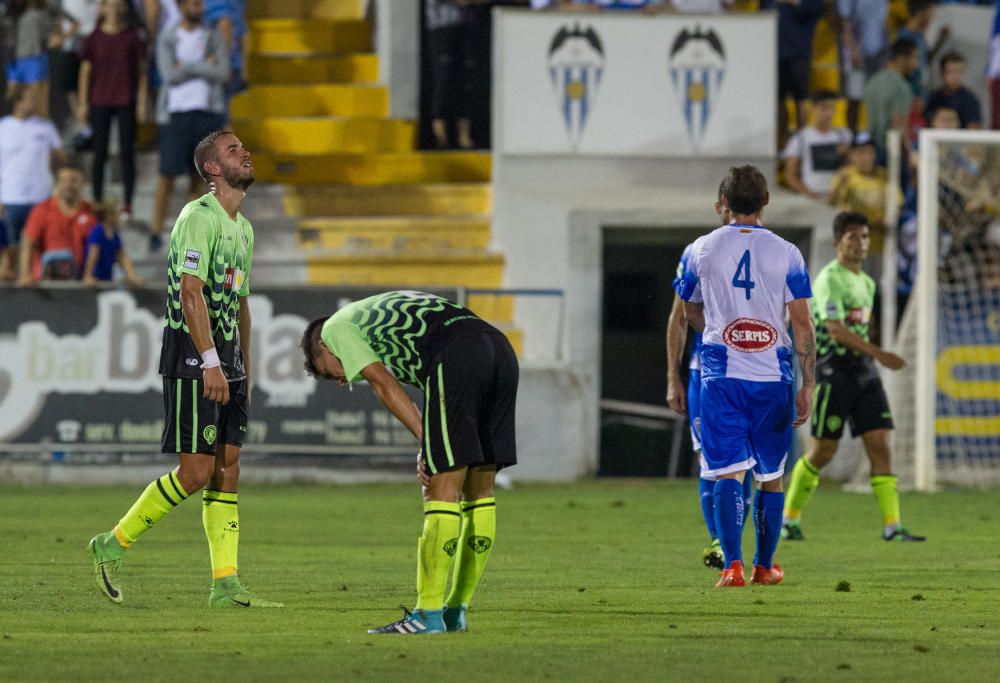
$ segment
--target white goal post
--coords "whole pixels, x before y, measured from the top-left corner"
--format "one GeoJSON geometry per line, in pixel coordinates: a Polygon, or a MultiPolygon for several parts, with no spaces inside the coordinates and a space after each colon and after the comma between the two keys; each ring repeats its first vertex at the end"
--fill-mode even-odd
{"type": "MultiPolygon", "coordinates": [[[[895,348],[910,364],[887,381],[892,409],[897,423],[894,452],[902,485],[929,492],[943,485],[995,485],[1000,483],[1000,131],[937,130],[924,129],[918,142],[916,241],[917,275],[896,339],[895,348]]],[[[887,274],[883,286],[895,281],[895,273],[887,274]]],[[[895,322],[883,317],[890,333],[895,322]]],[[[883,292],[894,300],[895,292],[883,292]]],[[[885,264],[894,263],[894,253],[885,264]]]]}

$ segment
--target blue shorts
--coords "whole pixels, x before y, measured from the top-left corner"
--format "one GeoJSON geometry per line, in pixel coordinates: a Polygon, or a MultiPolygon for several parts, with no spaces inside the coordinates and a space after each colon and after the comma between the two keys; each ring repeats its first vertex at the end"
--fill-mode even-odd
{"type": "Polygon", "coordinates": [[[689,422],[694,450],[701,452],[701,417],[700,402],[701,380],[701,371],[698,369],[691,369],[689,373],[689,379],[687,389],[687,403],[689,422]]]}
{"type": "Polygon", "coordinates": [[[15,246],[19,244],[21,235],[30,213],[35,205],[32,204],[17,205],[4,205],[4,217],[0,224],[0,247],[15,246]]]}
{"type": "Polygon", "coordinates": [[[13,60],[7,64],[6,74],[8,82],[26,84],[49,80],[49,58],[46,52],[42,54],[13,60]]]}
{"type": "Polygon", "coordinates": [[[159,144],[159,171],[161,176],[172,177],[187,175],[197,174],[193,159],[195,149],[198,143],[209,134],[221,128],[225,123],[226,116],[206,111],[171,112],[169,122],[160,127],[159,144]]]}
{"type": "Polygon", "coordinates": [[[794,418],[793,385],[780,382],[757,382],[721,378],[703,382],[700,399],[702,414],[710,417],[701,421],[702,454],[701,461],[701,476],[707,478],[753,469],[755,479],[761,483],[782,477],[792,438],[792,422],[794,418]]]}

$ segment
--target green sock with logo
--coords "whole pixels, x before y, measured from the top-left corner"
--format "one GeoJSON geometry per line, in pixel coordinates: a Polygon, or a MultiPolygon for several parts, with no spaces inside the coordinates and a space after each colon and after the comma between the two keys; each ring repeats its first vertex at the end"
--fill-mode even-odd
{"type": "Polygon", "coordinates": [[[460,507],[458,503],[435,501],[424,502],[424,522],[423,533],[418,542],[418,562],[417,581],[418,599],[415,609],[433,611],[442,610],[448,577],[458,547],[461,521],[460,507]]]}
{"type": "Polygon", "coordinates": [[[121,519],[114,529],[114,535],[122,547],[126,548],[138,539],[140,535],[157,523],[180,503],[188,497],[177,477],[175,472],[171,471],[149,484],[141,495],[121,519]]]}
{"type": "Polygon", "coordinates": [[[493,545],[496,531],[496,507],[495,498],[490,497],[471,501],[462,501],[462,531],[456,558],[451,591],[445,603],[448,608],[457,608],[463,605],[468,605],[482,575],[493,545]]]}
{"type": "Polygon", "coordinates": [[[816,489],[820,478],[820,471],[808,461],[807,457],[801,457],[796,463],[793,469],[786,497],[786,503],[784,511],[784,523],[796,523],[800,520],[802,510],[808,502],[816,489]]]}
{"type": "Polygon", "coordinates": [[[237,575],[237,561],[239,538],[239,519],[237,493],[224,492],[206,489],[203,493],[203,511],[202,518],[204,530],[209,543],[213,580],[217,580],[237,575]]]}

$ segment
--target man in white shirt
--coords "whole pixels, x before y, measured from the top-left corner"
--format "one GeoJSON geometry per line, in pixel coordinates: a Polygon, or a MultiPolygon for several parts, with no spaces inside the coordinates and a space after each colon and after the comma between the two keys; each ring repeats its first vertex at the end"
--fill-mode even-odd
{"type": "Polygon", "coordinates": [[[194,166],[193,155],[198,142],[211,133],[222,128],[228,116],[223,86],[229,77],[229,61],[228,48],[220,34],[204,24],[204,0],[181,0],[178,5],[182,15],[179,23],[162,31],[157,42],[157,63],[164,82],[158,94],[157,121],[160,125],[159,146],[159,178],[151,226],[150,251],[157,251],[162,245],[161,233],[167,214],[175,178],[184,175],[190,176],[190,199],[201,195],[201,181],[194,166]]]}
{"type": "Polygon", "coordinates": [[[753,504],[757,544],[751,583],[774,585],[783,579],[783,570],[772,560],[780,537],[784,503],[782,477],[794,427],[808,420],[815,379],[815,335],[809,301],[812,294],[808,272],[799,249],[761,225],[761,212],[770,199],[764,174],[752,166],[731,168],[724,190],[724,205],[731,211],[731,222],[696,240],[682,261],[682,281],[678,293],[685,302],[685,316],[695,330],[703,332],[701,352],[702,378],[701,405],[702,477],[715,477],[714,498],[716,525],[726,565],[717,587],[744,586],[741,535],[744,512],[743,480],[751,469],[759,487],[753,504]],[[793,353],[798,353],[803,386],[794,397],[793,353]],[[784,321],[787,308],[795,336],[795,352],[784,321]]]}
{"type": "Polygon", "coordinates": [[[849,129],[833,126],[837,95],[830,91],[818,91],[812,98],[812,124],[804,127],[793,136],[782,153],[785,169],[786,182],[790,188],[801,194],[817,200],[825,200],[829,194],[833,178],[842,165],[847,150],[851,142],[852,137],[849,129]]]}
{"type": "Polygon", "coordinates": [[[61,139],[55,126],[50,120],[38,116],[35,92],[28,88],[20,87],[15,89],[11,100],[12,114],[0,119],[0,220],[0,281],[11,281],[17,279],[16,266],[16,254],[22,231],[32,208],[49,197],[52,190],[51,170],[65,162],[61,139]]]}

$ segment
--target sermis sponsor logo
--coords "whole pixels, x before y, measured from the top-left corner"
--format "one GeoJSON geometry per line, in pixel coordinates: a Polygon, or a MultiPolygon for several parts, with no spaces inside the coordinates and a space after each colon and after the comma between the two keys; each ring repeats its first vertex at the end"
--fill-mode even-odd
{"type": "Polygon", "coordinates": [[[778,334],[775,328],[767,322],[755,319],[741,318],[734,321],[726,327],[722,335],[724,343],[729,347],[742,352],[753,353],[769,350],[777,343],[778,334]]]}

